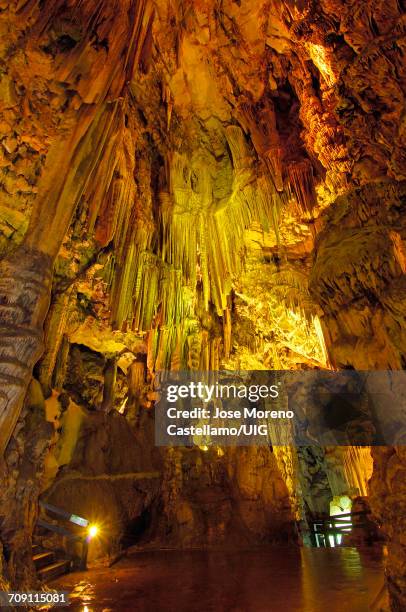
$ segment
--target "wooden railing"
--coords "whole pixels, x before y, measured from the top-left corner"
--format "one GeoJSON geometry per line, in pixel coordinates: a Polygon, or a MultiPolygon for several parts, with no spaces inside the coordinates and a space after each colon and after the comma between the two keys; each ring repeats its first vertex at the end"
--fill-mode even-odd
{"type": "Polygon", "coordinates": [[[359,511],[356,512],[331,516],[326,516],[319,519],[315,519],[310,522],[311,534],[311,539],[314,546],[319,547],[333,547],[341,545],[340,537],[351,532],[353,527],[362,528],[367,526],[367,522],[361,520],[371,513],[368,511],[359,511]],[[358,519],[354,526],[353,521],[354,517],[361,517],[360,522],[358,519]],[[331,535],[333,539],[333,544],[330,539],[331,535]]]}
{"type": "MultiPolygon", "coordinates": [[[[82,545],[79,569],[85,570],[87,565],[88,545],[88,538],[87,533],[78,534],[70,530],[66,527],[62,525],[49,522],[40,517],[37,521],[37,526],[65,537],[73,541],[79,542],[82,545]]],[[[85,529],[89,526],[89,521],[86,519],[77,515],[72,514],[51,504],[39,500],[40,507],[48,513],[61,522],[69,522],[82,528],[85,529]]]]}

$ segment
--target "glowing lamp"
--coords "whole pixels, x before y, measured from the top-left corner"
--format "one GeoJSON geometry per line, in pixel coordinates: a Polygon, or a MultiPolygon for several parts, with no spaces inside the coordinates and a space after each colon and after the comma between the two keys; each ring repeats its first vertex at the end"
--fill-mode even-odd
{"type": "Polygon", "coordinates": [[[99,528],[95,525],[91,525],[88,529],[88,535],[90,539],[91,539],[97,536],[99,532],[99,528]]]}

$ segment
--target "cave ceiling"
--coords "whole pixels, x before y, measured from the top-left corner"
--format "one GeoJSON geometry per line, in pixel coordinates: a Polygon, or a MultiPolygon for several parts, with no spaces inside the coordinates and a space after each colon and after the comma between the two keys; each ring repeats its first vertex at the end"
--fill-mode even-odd
{"type": "MultiPolygon", "coordinates": [[[[69,314],[50,325],[77,341],[105,353],[146,350],[152,367],[325,367],[329,362],[323,337],[323,308],[319,270],[313,268],[316,242],[327,226],[341,223],[330,214],[338,199],[357,187],[405,179],[404,150],[404,13],[401,3],[286,0],[114,1],[107,6],[97,1],[27,1],[1,3],[1,165],[0,248],[3,254],[25,238],[32,246],[58,233],[63,224],[53,212],[66,201],[70,222],[62,244],[48,239],[46,249],[56,257],[53,301],[69,303],[69,314]]],[[[367,238],[359,248],[369,249],[367,238]]]]}

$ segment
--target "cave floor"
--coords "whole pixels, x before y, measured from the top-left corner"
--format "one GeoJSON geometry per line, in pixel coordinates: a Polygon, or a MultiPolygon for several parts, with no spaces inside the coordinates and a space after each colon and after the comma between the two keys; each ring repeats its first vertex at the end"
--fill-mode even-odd
{"type": "MultiPolygon", "coordinates": [[[[334,549],[301,549],[276,547],[271,549],[227,551],[160,551],[131,553],[112,567],[69,574],[48,585],[71,593],[71,604],[68,609],[86,612],[100,611],[185,612],[263,612],[267,611],[334,612],[366,612],[383,585],[383,571],[380,551],[373,549],[338,548],[334,549]]],[[[387,604],[384,600],[375,610],[387,610],[387,604]]]]}

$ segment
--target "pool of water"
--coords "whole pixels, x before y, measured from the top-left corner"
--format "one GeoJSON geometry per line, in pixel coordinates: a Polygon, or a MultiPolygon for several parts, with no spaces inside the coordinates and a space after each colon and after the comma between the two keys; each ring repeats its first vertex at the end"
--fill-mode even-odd
{"type": "MultiPolygon", "coordinates": [[[[352,548],[319,549],[273,548],[264,550],[206,551],[162,551],[132,553],[112,567],[80,573],[73,573],[59,579],[49,586],[71,592],[71,603],[69,610],[93,611],[192,612],[283,612],[367,612],[383,584],[382,558],[379,550],[369,549],[363,551],[352,548]]],[[[375,610],[388,609],[385,599],[375,610]]]]}

